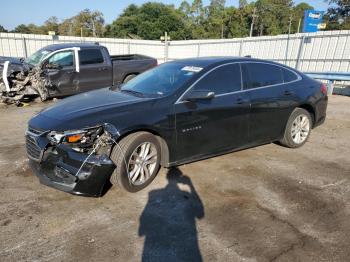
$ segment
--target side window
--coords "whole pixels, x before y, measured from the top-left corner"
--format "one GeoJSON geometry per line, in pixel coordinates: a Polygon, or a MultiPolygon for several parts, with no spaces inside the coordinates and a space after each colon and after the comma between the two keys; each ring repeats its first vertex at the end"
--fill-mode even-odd
{"type": "Polygon", "coordinates": [[[283,73],[284,82],[286,83],[294,81],[298,79],[297,75],[291,71],[286,69],[282,69],[283,73]]]}
{"type": "Polygon", "coordinates": [[[282,69],[279,67],[271,64],[259,63],[243,63],[243,70],[242,70],[244,82],[244,89],[249,89],[267,86],[272,85],[284,83],[283,78],[282,69]]]}
{"type": "Polygon", "coordinates": [[[79,53],[80,65],[98,64],[104,62],[103,56],[101,52],[101,50],[97,49],[82,49],[84,50],[80,50],[79,53]]]}
{"type": "Polygon", "coordinates": [[[207,90],[215,92],[215,94],[223,94],[227,93],[241,90],[241,74],[240,67],[238,63],[232,64],[219,67],[211,72],[198,82],[192,90],[207,90]]]}
{"type": "Polygon", "coordinates": [[[57,53],[53,55],[48,59],[48,63],[53,64],[55,64],[64,67],[73,66],[73,52],[71,51],[63,51],[58,53],[57,53]]]}

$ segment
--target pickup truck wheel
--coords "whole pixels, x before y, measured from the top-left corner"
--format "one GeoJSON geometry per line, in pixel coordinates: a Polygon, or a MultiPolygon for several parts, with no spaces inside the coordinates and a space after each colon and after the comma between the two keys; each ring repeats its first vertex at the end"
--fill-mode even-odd
{"type": "Polygon", "coordinates": [[[113,149],[110,157],[116,166],[110,180],[113,185],[117,184],[125,190],[129,192],[136,192],[144,188],[151,183],[158,173],[160,165],[160,155],[161,150],[157,138],[151,134],[146,132],[136,132],[122,139],[113,149]]]}
{"type": "Polygon", "coordinates": [[[135,77],[137,76],[135,74],[131,74],[131,75],[126,76],[123,82],[124,83],[126,83],[135,77]]]}
{"type": "Polygon", "coordinates": [[[290,148],[296,148],[300,147],[305,144],[309,137],[311,132],[312,124],[312,118],[309,112],[304,109],[300,108],[296,108],[290,116],[286,126],[283,139],[279,142],[283,145],[290,148]]]}

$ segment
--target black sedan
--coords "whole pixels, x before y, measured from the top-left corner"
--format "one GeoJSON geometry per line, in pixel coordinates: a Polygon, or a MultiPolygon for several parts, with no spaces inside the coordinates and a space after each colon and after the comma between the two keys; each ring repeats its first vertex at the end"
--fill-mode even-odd
{"type": "Polygon", "coordinates": [[[41,112],[30,120],[26,136],[26,145],[31,167],[42,183],[70,193],[94,196],[101,196],[106,183],[118,184],[128,192],[136,192],[147,186],[155,177],[160,167],[171,167],[230,152],[277,141],[284,146],[295,148],[302,146],[310,136],[311,129],[323,123],[326,117],[327,99],[327,91],[324,85],[291,68],[272,62],[248,58],[222,57],[202,58],[180,60],[163,64],[138,76],[127,83],[117,88],[107,88],[89,92],[68,98],[41,112]]]}

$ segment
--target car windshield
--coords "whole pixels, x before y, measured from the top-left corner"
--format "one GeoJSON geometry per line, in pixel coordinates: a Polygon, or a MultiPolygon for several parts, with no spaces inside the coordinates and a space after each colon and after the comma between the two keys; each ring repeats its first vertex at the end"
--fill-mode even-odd
{"type": "Polygon", "coordinates": [[[37,65],[46,57],[46,55],[52,52],[51,50],[41,49],[39,50],[27,58],[25,60],[26,63],[36,66],[37,65]]]}
{"type": "Polygon", "coordinates": [[[133,93],[145,96],[163,96],[168,95],[174,92],[186,82],[190,79],[196,74],[202,70],[203,68],[185,65],[181,63],[172,62],[163,64],[151,70],[145,72],[134,78],[125,84],[121,86],[121,91],[133,93]]]}

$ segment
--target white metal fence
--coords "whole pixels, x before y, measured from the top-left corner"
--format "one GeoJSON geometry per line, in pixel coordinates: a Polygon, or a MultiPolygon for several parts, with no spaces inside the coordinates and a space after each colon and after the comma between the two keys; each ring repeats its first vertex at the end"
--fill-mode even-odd
{"type": "Polygon", "coordinates": [[[85,38],[66,36],[53,37],[44,35],[36,35],[5,33],[0,33],[0,56],[26,57],[37,50],[47,45],[56,43],[79,42],[98,42],[102,45],[106,46],[112,55],[136,53],[153,56],[161,63],[165,61],[190,57],[211,56],[243,56],[250,55],[253,57],[271,60],[286,64],[305,72],[310,72],[314,71],[323,72],[329,71],[336,72],[349,72],[350,68],[350,30],[342,31],[328,31],[315,33],[257,37],[213,40],[195,40],[173,41],[167,43],[163,43],[159,41],[104,38],[85,38]]]}

